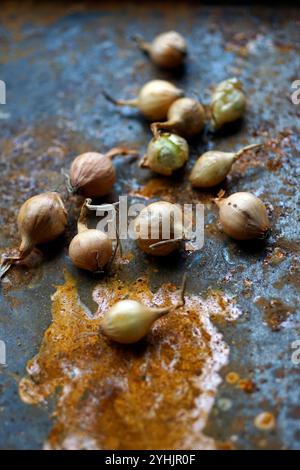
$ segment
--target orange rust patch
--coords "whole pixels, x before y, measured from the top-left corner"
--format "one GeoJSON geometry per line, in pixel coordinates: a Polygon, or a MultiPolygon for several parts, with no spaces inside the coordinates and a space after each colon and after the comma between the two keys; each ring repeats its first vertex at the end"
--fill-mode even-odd
{"type": "Polygon", "coordinates": [[[214,401],[217,389],[221,380],[218,374],[219,370],[228,361],[229,349],[210,320],[211,314],[233,321],[240,313],[227,299],[223,306],[213,295],[204,300],[200,297],[187,295],[185,307],[171,312],[156,323],[147,338],[135,345],[123,346],[111,342],[102,335],[90,336],[81,334],[87,332],[97,333],[103,312],[116,301],[128,297],[141,301],[145,304],[163,306],[175,304],[177,300],[177,288],[169,284],[162,286],[154,295],[150,290],[147,279],[140,278],[131,284],[123,284],[115,278],[98,286],[92,296],[99,308],[93,317],[79,299],[75,282],[70,275],[66,273],[66,283],[58,287],[52,298],[53,302],[52,311],[53,320],[46,332],[38,355],[29,362],[27,368],[28,375],[20,382],[19,391],[21,399],[27,403],[36,404],[45,400],[56,391],[58,398],[54,414],[55,422],[46,444],[47,449],[212,449],[216,447],[215,441],[202,433],[214,401]]]}
{"type": "Polygon", "coordinates": [[[274,331],[278,331],[281,329],[282,325],[296,310],[295,306],[293,306],[286,304],[280,299],[274,298],[270,300],[260,297],[254,302],[263,310],[264,319],[267,323],[270,328],[274,331]]]}
{"type": "Polygon", "coordinates": [[[231,176],[236,176],[243,175],[250,168],[260,167],[272,171],[278,170],[282,165],[282,160],[286,155],[285,146],[292,146],[292,140],[293,132],[289,130],[286,130],[279,133],[275,138],[271,138],[265,141],[260,149],[245,152],[235,163],[231,172],[231,176]]]}
{"type": "Polygon", "coordinates": [[[132,194],[146,198],[152,198],[158,196],[164,195],[165,197],[169,196],[172,200],[174,197],[176,192],[176,188],[170,179],[162,178],[154,178],[149,181],[143,186],[137,190],[132,194]]]}
{"type": "Polygon", "coordinates": [[[278,247],[275,247],[273,251],[270,253],[268,255],[264,260],[264,264],[270,264],[274,266],[278,265],[279,264],[284,260],[286,256],[284,252],[278,247]]]}
{"type": "Polygon", "coordinates": [[[180,183],[176,182],[171,178],[154,178],[149,181],[138,189],[130,193],[137,196],[147,199],[151,199],[157,197],[162,197],[164,200],[175,203],[194,203],[201,202],[204,204],[211,204],[215,195],[216,189],[207,190],[202,191],[195,189],[193,189],[189,182],[183,186],[180,183]]]}
{"type": "Polygon", "coordinates": [[[232,384],[236,384],[238,382],[239,378],[239,374],[238,374],[235,372],[229,372],[226,376],[226,382],[232,385],[232,384]]]}
{"type": "Polygon", "coordinates": [[[250,394],[254,392],[256,388],[256,386],[254,382],[250,379],[240,379],[238,383],[239,388],[245,392],[250,394]]]}

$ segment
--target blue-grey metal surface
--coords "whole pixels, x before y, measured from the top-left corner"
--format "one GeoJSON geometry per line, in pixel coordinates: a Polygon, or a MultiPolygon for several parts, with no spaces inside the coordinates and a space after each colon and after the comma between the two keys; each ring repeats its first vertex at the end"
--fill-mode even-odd
{"type": "MultiPolygon", "coordinates": [[[[223,380],[205,432],[219,441],[232,441],[237,448],[283,448],[298,449],[300,445],[300,409],[299,405],[300,365],[292,363],[293,341],[300,339],[299,286],[299,125],[300,105],[293,104],[290,97],[292,82],[300,77],[299,11],[293,8],[265,9],[257,7],[212,7],[182,2],[160,4],[152,1],[144,5],[119,3],[76,3],[63,7],[42,2],[17,4],[3,2],[0,14],[0,77],[7,85],[7,104],[1,105],[0,138],[1,160],[1,246],[3,250],[18,243],[15,222],[18,206],[37,191],[56,187],[61,182],[60,169],[68,167],[74,156],[88,149],[109,149],[117,143],[139,148],[143,154],[150,136],[147,123],[133,110],[117,110],[102,97],[101,88],[116,96],[130,96],[145,82],[154,77],[172,79],[190,93],[195,92],[207,103],[211,87],[229,76],[238,75],[245,85],[250,107],[243,125],[232,134],[214,136],[209,132],[191,144],[191,158],[187,171],[200,153],[213,147],[228,150],[259,140],[267,143],[254,160],[243,159],[224,187],[229,192],[252,190],[272,206],[272,235],[265,244],[236,244],[216,230],[217,209],[213,206],[206,211],[207,232],[204,248],[199,252],[175,259],[166,266],[163,260],[153,261],[159,272],[153,274],[153,286],[171,280],[178,283],[184,270],[189,270],[189,291],[205,295],[209,287],[222,289],[234,296],[245,314],[232,324],[217,325],[230,347],[230,363],[220,372],[223,378],[231,369],[252,380],[255,386],[251,393],[233,387],[223,380]],[[159,71],[137,49],[129,37],[136,33],[148,38],[167,29],[177,29],[188,39],[189,57],[185,70],[174,78],[170,73],[159,71]],[[274,431],[266,433],[255,428],[252,420],[263,408],[274,412],[277,423],[274,431]],[[227,412],[221,405],[223,398],[230,399],[232,406],[227,412]]],[[[43,334],[51,319],[50,309],[53,286],[62,283],[64,266],[80,278],[80,293],[87,304],[92,302],[85,292],[97,281],[73,269],[65,253],[74,225],[74,217],[71,211],[69,233],[46,263],[32,270],[16,268],[3,284],[1,293],[0,340],[6,341],[7,365],[0,368],[0,447],[24,449],[41,448],[51,427],[51,403],[37,407],[23,404],[18,395],[18,379],[24,375],[26,362],[37,353],[43,334]]],[[[148,182],[150,176],[134,164],[124,165],[124,160],[117,158],[118,182],[115,186],[115,194],[125,194],[148,182]]],[[[132,278],[145,269],[146,261],[139,256],[123,268],[122,276],[132,278]]],[[[179,202],[186,199],[180,180],[176,182],[179,202]]]]}

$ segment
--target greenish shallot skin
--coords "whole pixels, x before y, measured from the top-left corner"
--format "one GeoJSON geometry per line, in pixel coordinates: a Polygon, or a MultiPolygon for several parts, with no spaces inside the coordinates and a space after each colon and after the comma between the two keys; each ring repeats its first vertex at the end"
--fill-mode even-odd
{"type": "Polygon", "coordinates": [[[180,168],[187,162],[189,154],[189,148],[186,140],[182,137],[175,134],[164,133],[154,138],[150,142],[148,146],[147,153],[140,165],[144,168],[148,168],[155,172],[163,175],[170,176],[172,173],[180,168]]]}
{"type": "Polygon", "coordinates": [[[216,88],[212,96],[212,102],[211,106],[213,126],[217,129],[221,128],[224,125],[242,118],[246,110],[246,98],[242,88],[241,82],[236,78],[231,78],[220,83],[216,88]]]}

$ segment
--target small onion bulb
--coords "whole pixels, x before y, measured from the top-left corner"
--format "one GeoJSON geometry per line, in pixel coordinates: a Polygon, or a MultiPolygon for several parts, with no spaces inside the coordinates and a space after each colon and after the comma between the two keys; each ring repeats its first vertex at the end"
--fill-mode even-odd
{"type": "Polygon", "coordinates": [[[261,144],[254,144],[245,147],[235,153],[230,152],[212,151],[205,152],[196,162],[191,172],[189,179],[193,187],[200,188],[205,188],[215,186],[222,182],[230,171],[233,164],[245,151],[256,148],[261,146],[261,144]]]}
{"type": "Polygon", "coordinates": [[[90,198],[97,198],[108,194],[111,190],[116,180],[116,173],[111,160],[114,156],[122,154],[123,155],[136,154],[136,151],[121,147],[111,149],[111,150],[105,154],[101,154],[96,152],[87,152],[80,155],[75,158],[71,165],[69,180],[70,192],[75,194],[77,193],[90,198]]]}
{"type": "Polygon", "coordinates": [[[231,237],[237,240],[246,240],[259,238],[261,239],[265,238],[270,227],[270,224],[266,207],[261,200],[251,193],[247,192],[237,192],[228,197],[223,199],[221,198],[216,199],[215,202],[219,208],[219,217],[224,232],[231,237]]]}
{"type": "Polygon", "coordinates": [[[158,35],[151,44],[139,38],[134,38],[141,50],[147,53],[153,62],[161,68],[170,69],[177,68],[182,65],[187,53],[187,47],[186,42],[182,35],[175,31],[170,31],[158,35]]]}
{"type": "Polygon", "coordinates": [[[181,168],[185,164],[188,159],[189,153],[189,149],[188,144],[184,138],[175,134],[164,133],[152,139],[149,144],[147,149],[147,153],[142,160],[140,166],[143,168],[148,168],[155,172],[163,175],[170,176],[175,171],[181,168]]]}
{"type": "Polygon", "coordinates": [[[186,97],[183,97],[172,103],[168,111],[166,122],[159,122],[151,124],[151,130],[156,137],[160,129],[172,131],[185,137],[191,137],[200,133],[204,127],[205,117],[205,112],[201,103],[194,99],[186,97]]]}
{"type": "Polygon", "coordinates": [[[104,268],[112,258],[112,240],[103,232],[96,229],[88,229],[86,220],[87,212],[87,206],[91,202],[88,198],[83,204],[77,226],[78,230],[78,233],[72,240],[69,247],[69,256],[76,267],[89,271],[94,272],[102,271],[104,268]]]}
{"type": "Polygon", "coordinates": [[[109,310],[105,314],[100,327],[102,332],[109,338],[119,343],[126,344],[134,343],[146,336],[154,322],[163,315],[169,312],[170,308],[150,308],[137,301],[131,300],[124,300],[118,302],[109,310]]]}
{"type": "Polygon", "coordinates": [[[184,92],[168,81],[162,80],[151,80],[143,86],[138,94],[137,98],[128,100],[117,100],[115,99],[105,92],[103,92],[104,95],[108,100],[117,105],[124,106],[130,106],[138,108],[143,115],[150,121],[157,121],[166,118],[169,107],[175,100],[183,96],[184,92]]]}
{"type": "Polygon", "coordinates": [[[145,253],[156,256],[165,256],[178,249],[184,237],[184,232],[182,222],[182,211],[178,205],[163,201],[150,204],[142,210],[134,222],[134,230],[138,247],[145,253]]]}
{"type": "Polygon", "coordinates": [[[186,283],[186,275],[184,275],[182,285],[179,291],[179,299],[175,305],[163,308],[150,308],[135,300],[123,300],[118,302],[107,311],[105,313],[100,325],[100,331],[112,340],[122,344],[129,344],[137,342],[147,335],[155,321],[172,310],[183,306],[185,302],[184,298],[186,283]]]}
{"type": "Polygon", "coordinates": [[[20,261],[30,254],[36,245],[47,243],[59,237],[64,231],[67,224],[67,213],[61,198],[57,192],[47,192],[29,198],[21,207],[17,219],[17,225],[21,238],[21,242],[18,255],[11,257],[5,257],[2,265],[0,269],[0,276],[1,278],[14,262],[20,261]]]}
{"type": "Polygon", "coordinates": [[[236,78],[230,78],[220,83],[213,92],[211,107],[213,125],[217,129],[227,124],[242,118],[245,112],[247,103],[245,95],[243,91],[241,82],[236,78]]]}

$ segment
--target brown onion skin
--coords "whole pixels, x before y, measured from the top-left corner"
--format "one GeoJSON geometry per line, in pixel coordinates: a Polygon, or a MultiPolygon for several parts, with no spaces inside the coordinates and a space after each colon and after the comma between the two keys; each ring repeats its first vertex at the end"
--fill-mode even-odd
{"type": "Polygon", "coordinates": [[[96,229],[88,229],[77,234],[72,240],[69,247],[69,255],[73,263],[79,268],[93,272],[99,271],[105,267],[112,257],[112,242],[104,233],[96,229]]]}
{"type": "Polygon", "coordinates": [[[74,191],[86,197],[95,198],[109,194],[116,180],[116,173],[110,158],[108,156],[95,152],[86,152],[76,157],[72,163],[70,171],[70,181],[74,191]]]}
{"type": "Polygon", "coordinates": [[[34,246],[52,241],[63,233],[67,224],[67,213],[59,194],[55,192],[47,192],[31,197],[21,206],[17,220],[18,229],[21,237],[20,254],[21,256],[27,254],[34,246]]]}

